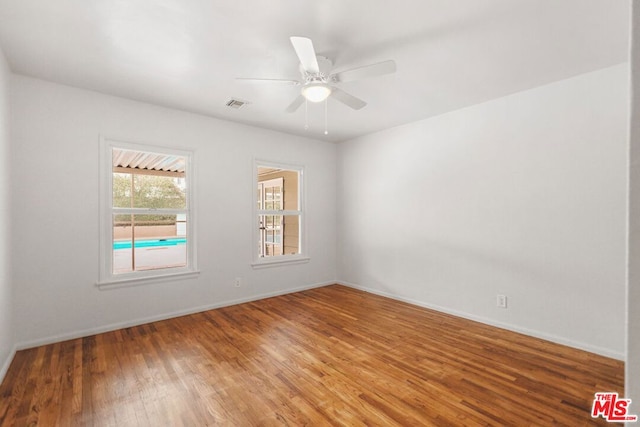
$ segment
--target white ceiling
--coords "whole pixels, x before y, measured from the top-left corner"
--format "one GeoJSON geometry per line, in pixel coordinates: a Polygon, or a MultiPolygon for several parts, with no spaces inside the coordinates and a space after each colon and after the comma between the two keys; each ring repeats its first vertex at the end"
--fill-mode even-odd
{"type": "Polygon", "coordinates": [[[91,90],[330,141],[338,141],[450,111],[565,78],[627,61],[630,7],[628,0],[315,0],[15,0],[0,0],[0,42],[13,72],[91,90]],[[397,74],[338,85],[344,90],[368,102],[365,108],[356,112],[330,98],[328,105],[329,136],[324,135],[324,107],[313,103],[309,107],[309,130],[304,130],[305,114],[303,107],[293,114],[283,112],[301,90],[294,86],[240,83],[234,77],[250,77],[299,79],[297,58],[288,38],[293,35],[311,37],[317,52],[333,60],[335,72],[392,58],[397,64],[397,74]],[[239,110],[227,108],[224,103],[235,97],[252,103],[239,110]]]}

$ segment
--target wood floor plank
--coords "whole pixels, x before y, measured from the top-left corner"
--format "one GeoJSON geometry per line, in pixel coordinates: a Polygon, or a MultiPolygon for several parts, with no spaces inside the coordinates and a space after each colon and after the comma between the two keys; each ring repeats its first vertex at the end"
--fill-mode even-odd
{"type": "Polygon", "coordinates": [[[115,331],[18,352],[0,388],[0,426],[40,425],[45,426],[194,426],[218,425],[267,426],[367,425],[480,426],[497,425],[608,425],[604,420],[589,417],[594,392],[611,391],[623,394],[624,365],[619,361],[348,288],[334,285],[115,331]]]}

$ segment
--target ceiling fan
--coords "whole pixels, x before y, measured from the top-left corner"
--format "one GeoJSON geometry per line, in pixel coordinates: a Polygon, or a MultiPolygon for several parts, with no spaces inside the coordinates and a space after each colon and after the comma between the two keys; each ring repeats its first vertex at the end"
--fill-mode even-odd
{"type": "Polygon", "coordinates": [[[367,105],[365,101],[347,93],[332,84],[358,80],[370,77],[393,73],[397,70],[394,60],[389,60],[344,71],[331,74],[332,61],[325,57],[316,55],[311,38],[292,36],[290,39],[300,63],[301,80],[246,78],[237,78],[237,80],[252,82],[281,83],[297,86],[301,86],[301,94],[286,108],[286,112],[293,113],[307,100],[311,102],[322,102],[330,96],[342,103],[356,110],[360,109],[367,105]]]}

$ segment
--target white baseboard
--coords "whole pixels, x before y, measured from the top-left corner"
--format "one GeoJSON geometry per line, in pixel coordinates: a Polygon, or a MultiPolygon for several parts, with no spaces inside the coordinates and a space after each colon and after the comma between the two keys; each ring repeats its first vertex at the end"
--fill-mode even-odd
{"type": "Polygon", "coordinates": [[[337,283],[345,286],[408,303],[414,305],[459,317],[515,332],[563,345],[597,354],[622,361],[625,361],[626,356],[623,352],[619,352],[606,348],[596,346],[572,340],[562,337],[506,323],[501,322],[488,318],[450,309],[394,294],[344,281],[337,281],[337,283]]]}
{"type": "Polygon", "coordinates": [[[11,364],[14,358],[17,351],[18,350],[17,345],[14,345],[13,348],[2,365],[0,369],[0,383],[2,383],[11,364]]]}
{"type": "MultiPolygon", "coordinates": [[[[331,281],[278,291],[254,295],[244,298],[223,301],[218,303],[195,307],[191,308],[138,319],[110,324],[99,327],[80,330],[68,333],[60,334],[34,340],[19,342],[14,349],[14,356],[16,350],[21,350],[59,342],[74,339],[80,338],[125,328],[173,318],[206,311],[219,308],[255,301],[263,299],[336,284],[336,281],[331,281]]],[[[13,355],[6,364],[6,369],[13,358],[13,355]]]]}

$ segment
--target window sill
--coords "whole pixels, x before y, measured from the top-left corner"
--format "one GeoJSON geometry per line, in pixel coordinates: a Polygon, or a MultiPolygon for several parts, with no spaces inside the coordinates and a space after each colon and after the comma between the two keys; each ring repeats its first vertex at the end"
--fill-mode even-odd
{"type": "Polygon", "coordinates": [[[100,290],[114,289],[119,288],[137,286],[173,280],[195,278],[200,274],[200,271],[196,270],[194,271],[190,271],[149,276],[107,280],[97,282],[96,285],[100,290]]]}
{"type": "Polygon", "coordinates": [[[295,257],[279,256],[278,259],[266,258],[262,258],[254,262],[250,265],[255,269],[259,269],[266,268],[277,267],[285,265],[290,265],[307,263],[311,260],[309,257],[297,256],[295,257]]]}

